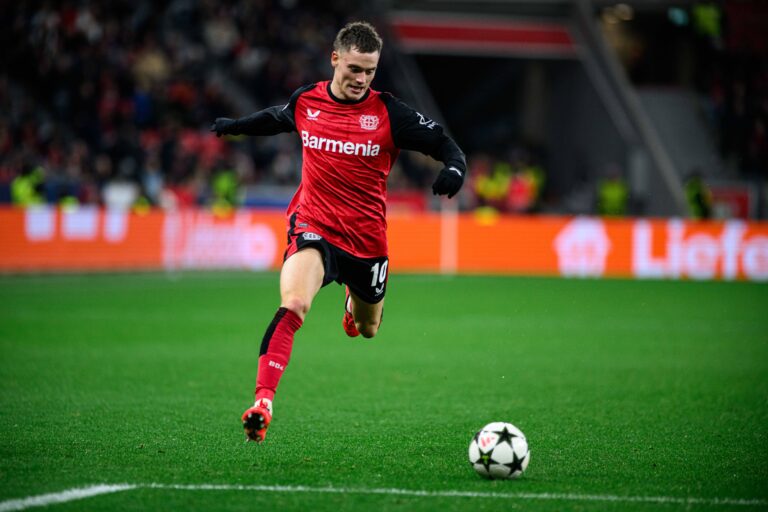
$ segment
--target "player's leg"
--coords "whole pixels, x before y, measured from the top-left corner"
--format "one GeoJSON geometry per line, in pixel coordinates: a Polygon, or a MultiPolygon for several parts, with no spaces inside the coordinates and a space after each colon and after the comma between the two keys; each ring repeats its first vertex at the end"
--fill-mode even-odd
{"type": "Polygon", "coordinates": [[[383,312],[384,299],[376,303],[371,304],[356,295],[353,291],[349,290],[350,299],[349,300],[349,309],[354,319],[354,323],[356,328],[361,335],[366,338],[371,338],[375,336],[380,326],[382,318],[383,312]]]}
{"type": "Polygon", "coordinates": [[[325,270],[322,254],[318,248],[311,246],[300,250],[288,258],[282,267],[280,279],[281,306],[293,312],[303,320],[310,308],[313,300],[322,286],[325,270]]]}
{"type": "Polygon", "coordinates": [[[360,333],[356,326],[353,314],[352,315],[351,296],[350,291],[348,286],[345,286],[344,314],[342,323],[343,329],[348,337],[356,337],[360,335],[360,333]]]}
{"type": "Polygon", "coordinates": [[[348,336],[353,337],[359,334],[366,338],[371,338],[375,336],[381,324],[383,311],[383,302],[386,291],[388,275],[388,260],[387,256],[376,258],[358,258],[342,251],[336,254],[341,280],[346,284],[345,311],[342,325],[348,336]]]}
{"type": "Polygon", "coordinates": [[[279,381],[289,361],[295,333],[301,326],[314,298],[322,286],[325,272],[321,253],[316,247],[307,247],[294,253],[283,264],[280,279],[281,305],[266,331],[261,344],[256,389],[256,399],[262,398],[273,399],[279,381]]]}
{"type": "Polygon", "coordinates": [[[266,331],[261,344],[256,389],[256,399],[265,398],[272,400],[281,377],[289,362],[295,333],[301,326],[314,298],[322,286],[324,274],[323,258],[319,250],[314,247],[307,247],[296,252],[284,262],[280,278],[281,305],[266,331]]]}
{"type": "Polygon", "coordinates": [[[272,321],[266,331],[261,345],[256,386],[256,403],[243,414],[244,429],[249,439],[259,442],[263,441],[272,416],[272,402],[281,377],[290,359],[295,333],[301,326],[314,298],[322,286],[325,273],[323,258],[319,250],[314,247],[307,247],[294,253],[284,262],[280,278],[281,304],[272,321]]]}

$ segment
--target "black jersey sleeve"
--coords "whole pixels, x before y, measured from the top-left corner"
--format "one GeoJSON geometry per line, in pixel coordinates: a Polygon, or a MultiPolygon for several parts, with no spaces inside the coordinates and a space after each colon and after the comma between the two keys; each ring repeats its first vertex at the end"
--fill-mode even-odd
{"type": "Polygon", "coordinates": [[[272,106],[236,120],[228,133],[259,136],[264,135],[272,135],[280,133],[291,132],[296,130],[294,115],[297,101],[300,95],[314,88],[317,84],[310,84],[296,90],[285,105],[272,106]]]}
{"type": "Polygon", "coordinates": [[[442,162],[447,166],[456,166],[462,173],[466,172],[466,159],[464,154],[453,139],[446,135],[439,124],[426,117],[390,94],[386,93],[380,95],[385,104],[390,118],[390,124],[394,144],[401,149],[418,151],[442,162]]]}

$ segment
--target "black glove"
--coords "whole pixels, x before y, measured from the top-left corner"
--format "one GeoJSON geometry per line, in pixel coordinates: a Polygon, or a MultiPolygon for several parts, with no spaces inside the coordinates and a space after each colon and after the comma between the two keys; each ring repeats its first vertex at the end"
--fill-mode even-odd
{"type": "Polygon", "coordinates": [[[234,132],[232,130],[236,122],[235,120],[228,118],[220,117],[216,118],[210,129],[211,132],[215,132],[217,137],[228,134],[232,134],[234,132]]]}
{"type": "Polygon", "coordinates": [[[458,193],[463,184],[465,171],[451,165],[446,167],[441,170],[432,186],[433,194],[436,195],[443,195],[447,194],[449,199],[458,193]]]}

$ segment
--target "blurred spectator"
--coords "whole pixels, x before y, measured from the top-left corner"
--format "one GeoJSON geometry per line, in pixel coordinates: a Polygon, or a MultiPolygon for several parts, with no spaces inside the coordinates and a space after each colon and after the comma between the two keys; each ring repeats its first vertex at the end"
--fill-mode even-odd
{"type": "Polygon", "coordinates": [[[13,204],[26,207],[41,204],[43,203],[43,197],[41,193],[44,177],[44,172],[41,166],[32,167],[30,166],[25,166],[17,177],[13,179],[11,186],[11,194],[13,204]]]}
{"type": "Polygon", "coordinates": [[[474,196],[474,204],[475,208],[491,209],[499,212],[530,213],[537,210],[541,197],[545,179],[544,171],[542,167],[533,162],[533,157],[526,151],[515,147],[506,159],[494,159],[485,154],[479,153],[471,156],[469,160],[470,176],[470,188],[474,196]]]}
{"type": "Polygon", "coordinates": [[[536,176],[528,167],[513,172],[509,185],[509,191],[507,201],[509,211],[517,213],[523,213],[532,211],[536,202],[538,193],[538,185],[536,176]]]}
{"type": "Polygon", "coordinates": [[[629,188],[621,173],[620,169],[616,167],[611,167],[605,177],[598,183],[597,192],[597,211],[599,215],[610,217],[621,217],[626,215],[629,201],[629,188]]]}
{"type": "Polygon", "coordinates": [[[235,171],[232,167],[221,164],[214,173],[211,184],[211,206],[214,212],[218,214],[227,214],[240,204],[238,179],[235,171]]]}
{"type": "Polygon", "coordinates": [[[216,57],[223,58],[228,58],[233,56],[236,46],[240,41],[240,34],[234,20],[237,14],[229,11],[225,6],[217,6],[212,8],[215,12],[205,23],[203,28],[204,38],[206,45],[216,57]]]}
{"type": "Polygon", "coordinates": [[[152,205],[159,205],[161,200],[162,191],[164,186],[164,179],[158,150],[154,148],[148,155],[143,175],[141,184],[147,198],[152,205]]]}
{"type": "Polygon", "coordinates": [[[162,84],[166,82],[170,74],[170,66],[166,55],[162,48],[159,47],[152,33],[146,35],[143,43],[136,54],[132,70],[136,83],[137,90],[142,91],[149,91],[157,84],[162,84]]]}
{"type": "Polygon", "coordinates": [[[471,179],[472,189],[475,195],[476,203],[477,207],[491,208],[500,211],[506,211],[512,170],[511,166],[508,163],[500,161],[488,161],[484,155],[479,157],[478,166],[473,168],[471,163],[469,168],[472,169],[471,179]]]}
{"type": "Polygon", "coordinates": [[[713,201],[711,191],[705,182],[699,170],[694,170],[686,180],[685,185],[685,190],[690,216],[695,219],[701,220],[710,219],[712,216],[712,205],[713,201]]]}
{"type": "Polygon", "coordinates": [[[510,211],[518,213],[532,213],[538,209],[545,180],[544,169],[533,161],[533,156],[528,152],[520,149],[512,152],[513,164],[513,172],[509,187],[508,206],[510,211]]]}

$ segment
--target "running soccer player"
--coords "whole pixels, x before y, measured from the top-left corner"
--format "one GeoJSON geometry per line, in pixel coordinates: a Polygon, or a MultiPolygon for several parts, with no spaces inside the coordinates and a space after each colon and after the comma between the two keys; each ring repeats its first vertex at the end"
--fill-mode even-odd
{"type": "Polygon", "coordinates": [[[260,349],[254,404],[242,416],[246,436],[253,441],[262,442],[272,418],[272,402],[280,379],[289,362],[295,334],[302,325],[314,298],[321,288],[334,281],[345,285],[343,328],[348,336],[375,337],[381,323],[388,273],[388,252],[386,234],[386,181],[400,149],[417,150],[445,164],[432,187],[433,193],[452,197],[461,189],[466,171],[465,156],[455,142],[445,134],[439,125],[389,94],[370,89],[378,65],[382,41],[373,26],[365,22],[352,22],[337,33],[331,55],[333,79],[301,87],[292,94],[287,104],[268,108],[239,119],[217,118],[210,129],[218,136],[226,134],[260,136],[296,131],[303,145],[303,161],[301,182],[287,210],[288,242],[280,277],[281,304],[264,335],[260,349]]]}

